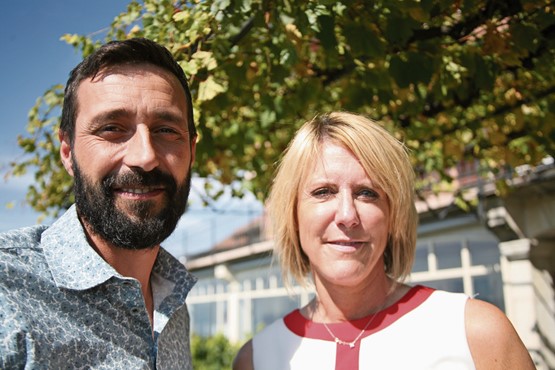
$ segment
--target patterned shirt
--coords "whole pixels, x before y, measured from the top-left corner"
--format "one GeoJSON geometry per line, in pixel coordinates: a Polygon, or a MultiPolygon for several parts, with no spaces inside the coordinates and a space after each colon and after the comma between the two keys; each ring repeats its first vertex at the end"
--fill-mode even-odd
{"type": "Polygon", "coordinates": [[[74,206],[51,226],[33,226],[0,234],[0,369],[192,369],[189,338],[189,317],[185,302],[186,296],[197,279],[186,271],[185,267],[161,247],[151,274],[154,304],[154,325],[151,326],[139,283],[136,279],[121,276],[95,252],[88,243],[74,206]]]}

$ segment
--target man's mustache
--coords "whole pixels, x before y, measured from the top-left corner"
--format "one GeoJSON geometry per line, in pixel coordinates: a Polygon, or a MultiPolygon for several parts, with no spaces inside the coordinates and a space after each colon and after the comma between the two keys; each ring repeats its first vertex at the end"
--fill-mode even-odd
{"type": "Polygon", "coordinates": [[[167,193],[171,194],[175,193],[177,186],[174,178],[170,174],[165,173],[158,169],[155,169],[147,172],[140,169],[134,169],[124,173],[113,173],[108,175],[103,179],[102,184],[103,190],[108,194],[110,194],[114,188],[130,188],[138,186],[142,186],[163,187],[167,193]]]}

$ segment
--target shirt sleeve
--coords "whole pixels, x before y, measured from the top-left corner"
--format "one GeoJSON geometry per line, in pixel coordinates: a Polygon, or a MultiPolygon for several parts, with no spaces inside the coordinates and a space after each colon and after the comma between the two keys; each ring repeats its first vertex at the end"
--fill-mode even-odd
{"type": "Polygon", "coordinates": [[[24,328],[24,323],[22,314],[17,304],[14,303],[5,292],[4,287],[0,287],[0,369],[24,369],[26,365],[27,351],[26,336],[24,328]]]}

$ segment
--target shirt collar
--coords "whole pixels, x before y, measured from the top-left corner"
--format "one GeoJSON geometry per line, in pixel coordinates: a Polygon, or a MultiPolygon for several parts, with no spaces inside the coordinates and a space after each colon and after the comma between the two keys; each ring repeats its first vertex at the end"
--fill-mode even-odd
{"type": "Polygon", "coordinates": [[[88,289],[103,283],[112,277],[118,275],[116,271],[98,255],[88,242],[83,228],[77,216],[75,205],[72,205],[59,219],[54,222],[50,228],[43,233],[41,240],[46,258],[55,282],[60,287],[78,290],[88,289]]]}
{"type": "MultiPolygon", "coordinates": [[[[101,284],[113,277],[123,277],[103,259],[90,245],[87,239],[83,228],[78,218],[75,205],[73,205],[42,234],[42,243],[46,259],[56,284],[60,287],[78,290],[85,290],[101,284]]],[[[184,302],[188,292],[195,283],[197,279],[186,270],[185,266],[161,247],[153,268],[153,273],[166,280],[174,283],[172,299],[178,302],[184,302]]]]}
{"type": "Polygon", "coordinates": [[[165,281],[173,283],[172,292],[169,296],[166,297],[164,303],[167,304],[182,304],[184,303],[188,293],[197,280],[198,279],[188,272],[184,265],[163,248],[160,248],[156,261],[153,267],[153,275],[155,275],[158,282],[165,281]]]}
{"type": "Polygon", "coordinates": [[[165,250],[161,247],[154,265],[151,280],[155,307],[153,328],[155,332],[160,333],[169,319],[178,308],[184,305],[188,293],[198,279],[188,272],[183,264],[181,263],[165,250]]]}

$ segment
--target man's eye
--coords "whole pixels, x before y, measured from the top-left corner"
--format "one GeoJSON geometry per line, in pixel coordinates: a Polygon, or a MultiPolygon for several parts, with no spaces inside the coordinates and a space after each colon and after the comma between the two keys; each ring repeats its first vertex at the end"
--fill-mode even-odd
{"type": "Polygon", "coordinates": [[[178,132],[174,129],[169,127],[165,127],[158,129],[157,132],[165,134],[175,134],[178,132]]]}
{"type": "Polygon", "coordinates": [[[122,126],[115,124],[106,124],[99,127],[94,131],[94,135],[95,135],[105,140],[113,142],[125,140],[127,136],[127,132],[122,126]]]}
{"type": "Polygon", "coordinates": [[[119,126],[115,125],[105,125],[101,127],[97,130],[97,131],[101,133],[104,132],[120,132],[121,130],[121,128],[119,126]]]}

